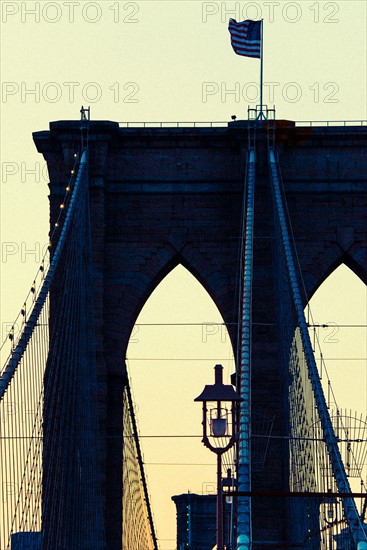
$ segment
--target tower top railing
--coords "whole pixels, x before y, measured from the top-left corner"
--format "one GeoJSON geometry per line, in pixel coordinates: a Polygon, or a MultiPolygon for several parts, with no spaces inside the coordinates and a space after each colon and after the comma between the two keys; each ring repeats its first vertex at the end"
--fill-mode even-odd
{"type": "Polygon", "coordinates": [[[327,126],[325,127],[332,126],[367,126],[367,120],[321,120],[317,121],[295,121],[295,126],[327,126]]]}
{"type": "MultiPolygon", "coordinates": [[[[129,122],[123,121],[118,122],[120,128],[196,128],[219,127],[227,127],[231,121],[153,121],[133,121],[129,122]]],[[[305,127],[322,126],[328,127],[337,126],[367,126],[367,120],[360,119],[362,120],[317,120],[309,121],[305,120],[295,121],[289,121],[296,126],[307,126],[305,127]]],[[[232,121],[236,120],[234,117],[232,121]]]]}
{"type": "Polygon", "coordinates": [[[141,122],[117,122],[121,128],[166,128],[197,127],[227,127],[229,121],[162,121],[158,122],[152,121],[147,121],[141,122]]]}

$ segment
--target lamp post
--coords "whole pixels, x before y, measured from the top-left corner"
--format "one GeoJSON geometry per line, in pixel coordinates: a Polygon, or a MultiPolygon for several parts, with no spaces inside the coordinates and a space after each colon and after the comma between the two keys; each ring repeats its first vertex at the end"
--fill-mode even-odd
{"type": "Polygon", "coordinates": [[[217,493],[216,516],[217,527],[216,530],[216,538],[217,550],[224,550],[223,517],[222,480],[222,454],[229,450],[234,444],[237,439],[236,420],[237,403],[242,400],[231,385],[223,385],[223,366],[218,364],[214,367],[215,373],[215,383],[212,385],[206,385],[203,391],[194,401],[203,402],[203,418],[202,422],[203,428],[203,436],[202,443],[217,455],[217,493]]]}

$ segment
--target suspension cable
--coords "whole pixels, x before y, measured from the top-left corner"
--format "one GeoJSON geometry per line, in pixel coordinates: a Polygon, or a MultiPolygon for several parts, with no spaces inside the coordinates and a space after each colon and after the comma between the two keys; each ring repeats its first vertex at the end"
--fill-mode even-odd
{"type": "MultiPolygon", "coordinates": [[[[269,148],[269,161],[270,171],[281,234],[293,299],[298,319],[303,347],[310,378],[323,432],[333,469],[338,489],[342,493],[351,493],[351,491],[339,450],[337,440],[334,433],[318,373],[303,308],[288,231],[280,189],[278,177],[278,167],[273,148],[269,148]]],[[[364,530],[353,498],[342,498],[344,512],[358,550],[367,549],[367,536],[364,530]]]]}
{"type": "Polygon", "coordinates": [[[57,246],[54,254],[47,274],[44,280],[36,300],[29,318],[24,327],[23,332],[0,379],[0,402],[3,397],[13,377],[31,337],[36,325],[49,291],[50,286],[56,271],[66,239],[66,237],[71,221],[74,208],[77,198],[81,180],[88,161],[88,155],[87,150],[84,150],[80,161],[80,165],[73,192],[57,246]]]}
{"type": "MultiPolygon", "coordinates": [[[[241,368],[240,379],[240,393],[242,400],[240,406],[239,433],[238,478],[238,491],[251,491],[251,449],[250,445],[251,407],[251,348],[252,330],[251,326],[252,318],[252,293],[253,259],[254,211],[255,187],[255,149],[251,148],[249,152],[247,171],[246,223],[245,238],[245,247],[243,281],[242,310],[241,368]]],[[[238,504],[237,529],[237,550],[249,550],[251,546],[252,533],[251,522],[251,501],[249,497],[240,497],[238,504]]]]}

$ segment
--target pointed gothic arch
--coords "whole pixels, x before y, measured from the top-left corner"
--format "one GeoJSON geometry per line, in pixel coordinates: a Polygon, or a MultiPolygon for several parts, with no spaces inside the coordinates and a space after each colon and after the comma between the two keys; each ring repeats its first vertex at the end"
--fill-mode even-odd
{"type": "Polygon", "coordinates": [[[158,538],[175,539],[176,508],[170,497],[180,493],[197,492],[204,494],[215,486],[215,458],[201,443],[201,408],[194,403],[194,399],[207,383],[211,383],[214,364],[223,363],[227,384],[234,369],[233,349],[224,325],[224,321],[216,304],[200,281],[181,263],[177,263],[154,288],[137,317],[136,324],[139,330],[133,330],[127,352],[127,369],[134,395],[141,435],[162,435],[159,439],[143,437],[141,441],[153,508],[156,514],[158,538]],[[179,438],[163,437],[172,434],[179,434],[179,438]],[[187,477],[188,468],[190,483],[188,487],[187,477]],[[199,324],[208,321],[208,327],[199,324]],[[208,310],[203,319],[204,308],[208,310]]]}
{"type": "Polygon", "coordinates": [[[309,296],[310,301],[327,279],[334,274],[339,267],[344,265],[346,267],[353,273],[367,286],[367,271],[361,257],[361,249],[356,247],[355,253],[350,253],[342,252],[338,255],[330,253],[330,248],[323,256],[320,263],[322,268],[318,274],[317,274],[315,269],[310,269],[308,274],[304,278],[310,282],[312,276],[314,280],[311,284],[308,284],[309,296]],[[330,256],[334,256],[332,261],[330,256]]]}
{"type": "MultiPolygon", "coordinates": [[[[347,262],[342,262],[328,275],[309,301],[313,319],[310,323],[317,326],[313,330],[318,332],[318,340],[336,397],[337,406],[343,409],[347,408],[364,414],[367,396],[366,359],[367,325],[367,287],[363,281],[347,262]]],[[[324,390],[327,394],[326,375],[324,372],[324,390]]],[[[319,350],[315,349],[316,356],[320,355],[319,350]]]]}

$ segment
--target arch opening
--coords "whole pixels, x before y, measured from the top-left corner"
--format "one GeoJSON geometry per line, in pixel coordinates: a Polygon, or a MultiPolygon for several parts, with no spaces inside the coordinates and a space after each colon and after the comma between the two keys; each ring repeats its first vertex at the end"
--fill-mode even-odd
{"type": "Polygon", "coordinates": [[[220,362],[224,368],[223,382],[228,384],[235,368],[232,344],[223,319],[213,300],[199,281],[180,263],[168,273],[150,295],[138,316],[129,341],[126,362],[133,394],[150,494],[160,548],[174,548],[176,538],[176,509],[171,497],[183,493],[216,494],[215,455],[202,446],[201,408],[194,400],[204,387],[214,381],[214,365],[220,362]]]}
{"type": "Polygon", "coordinates": [[[317,358],[322,352],[326,365],[329,365],[331,381],[335,387],[335,394],[342,408],[353,408],[358,407],[364,413],[367,409],[367,394],[365,390],[363,400],[355,397],[361,393],[361,380],[364,380],[363,386],[366,390],[367,327],[367,288],[352,270],[343,263],[322,283],[309,302],[312,319],[310,318],[310,333],[317,358]],[[345,384],[351,385],[350,392],[345,384]],[[321,345],[318,349],[317,341],[321,345]]]}
{"type": "Polygon", "coordinates": [[[349,271],[359,279],[361,283],[367,285],[367,273],[362,264],[357,261],[348,253],[344,253],[334,262],[330,265],[326,271],[321,279],[316,281],[316,284],[311,284],[309,290],[309,297],[310,301],[312,298],[329,278],[341,268],[344,272],[349,273],[349,271]]]}

